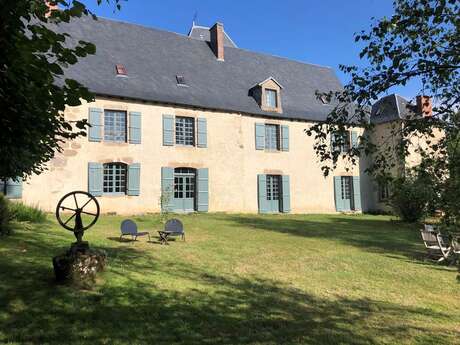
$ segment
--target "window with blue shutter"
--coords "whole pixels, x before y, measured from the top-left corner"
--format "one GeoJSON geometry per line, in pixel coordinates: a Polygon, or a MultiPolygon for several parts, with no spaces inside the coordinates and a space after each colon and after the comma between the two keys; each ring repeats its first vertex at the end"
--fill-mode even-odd
{"type": "Polygon", "coordinates": [[[102,141],[102,116],[103,112],[102,109],[94,108],[89,108],[89,113],[88,122],[90,126],[88,133],[88,137],[89,141],[98,142],[102,141]]]}
{"type": "Polygon", "coordinates": [[[166,146],[173,146],[174,144],[174,128],[175,124],[174,117],[173,115],[163,115],[163,145],[166,146]]]}
{"type": "Polygon", "coordinates": [[[134,144],[141,144],[141,140],[142,132],[141,127],[142,129],[142,124],[141,113],[139,112],[130,112],[129,115],[129,131],[128,135],[129,139],[129,143],[134,144]]]}
{"type": "Polygon", "coordinates": [[[352,148],[358,148],[359,143],[358,140],[358,135],[356,131],[352,131],[351,134],[351,142],[352,148]]]}
{"type": "Polygon", "coordinates": [[[342,195],[342,177],[340,176],[335,176],[334,179],[334,187],[335,203],[336,211],[340,212],[345,210],[344,209],[344,199],[342,195]]]}
{"type": "Polygon", "coordinates": [[[0,193],[3,193],[7,198],[12,199],[21,199],[22,197],[22,178],[18,178],[16,179],[9,179],[5,181],[0,181],[0,193]]]}
{"type": "Polygon", "coordinates": [[[266,175],[262,174],[258,174],[258,199],[259,213],[266,213],[270,212],[268,203],[267,198],[267,179],[266,175]]]}
{"type": "Polygon", "coordinates": [[[103,192],[103,164],[99,163],[94,163],[90,162],[89,164],[88,162],[88,192],[94,196],[102,196],[103,192]]]}
{"type": "Polygon", "coordinates": [[[281,128],[281,150],[284,151],[289,151],[289,127],[286,125],[282,125],[281,128]]]}
{"type": "Polygon", "coordinates": [[[360,177],[358,176],[354,176],[353,179],[353,188],[354,206],[354,210],[360,210],[362,209],[361,202],[360,183],[360,177]]]}
{"type": "Polygon", "coordinates": [[[174,168],[162,167],[161,170],[161,207],[163,212],[169,212],[173,211],[174,207],[174,168]]]}
{"type": "Polygon", "coordinates": [[[284,175],[281,177],[282,181],[282,204],[281,211],[284,213],[288,213],[291,211],[290,198],[290,178],[288,175],[284,175]]]}
{"type": "Polygon", "coordinates": [[[201,148],[203,148],[207,147],[207,122],[206,118],[198,118],[197,121],[197,146],[201,148]]]}
{"type": "Polygon", "coordinates": [[[207,168],[197,169],[197,187],[198,191],[197,196],[197,211],[202,212],[207,212],[209,207],[209,171],[207,168]]]}
{"type": "Polygon", "coordinates": [[[128,172],[127,191],[127,195],[132,196],[139,196],[140,194],[140,167],[141,169],[140,163],[133,163],[128,166],[128,172]]]}
{"type": "Polygon", "coordinates": [[[255,126],[255,145],[257,150],[264,150],[265,148],[265,124],[261,123],[256,123],[255,126]]]}

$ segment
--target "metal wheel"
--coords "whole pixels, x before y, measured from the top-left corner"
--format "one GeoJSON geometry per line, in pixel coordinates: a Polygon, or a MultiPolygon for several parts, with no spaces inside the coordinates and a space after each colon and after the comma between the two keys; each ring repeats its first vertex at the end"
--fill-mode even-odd
{"type": "Polygon", "coordinates": [[[75,191],[67,194],[60,199],[56,208],[56,217],[60,225],[69,231],[73,231],[79,243],[81,239],[83,232],[93,226],[97,221],[100,214],[100,208],[97,199],[89,193],[82,191],[75,191]],[[82,218],[82,214],[89,216],[84,219],[82,218]],[[89,218],[89,220],[85,219],[89,218]]]}

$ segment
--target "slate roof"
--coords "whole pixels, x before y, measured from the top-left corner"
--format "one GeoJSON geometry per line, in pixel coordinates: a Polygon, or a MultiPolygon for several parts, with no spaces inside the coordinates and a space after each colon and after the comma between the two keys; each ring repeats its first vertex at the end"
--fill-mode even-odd
{"type": "Polygon", "coordinates": [[[78,64],[69,67],[66,71],[66,77],[78,80],[96,94],[212,109],[264,116],[316,121],[324,120],[332,107],[316,99],[315,91],[340,90],[342,86],[331,68],[308,64],[231,47],[225,47],[225,62],[217,60],[207,42],[178,34],[127,23],[100,18],[96,21],[88,17],[83,17],[61,26],[76,40],[85,40],[94,43],[97,48],[96,54],[80,60],[78,64]],[[250,87],[272,76],[284,87],[282,91],[282,114],[264,112],[249,93],[250,87]],[[115,64],[124,64],[129,77],[116,77],[115,64]],[[183,75],[189,87],[177,86],[176,75],[183,75]]]}
{"type": "Polygon", "coordinates": [[[391,94],[380,99],[372,106],[371,117],[371,122],[377,124],[384,123],[392,121],[401,119],[405,119],[409,117],[413,117],[415,114],[414,110],[414,106],[409,103],[406,99],[396,94],[391,94]]]}
{"type": "MultiPolygon", "coordinates": [[[[193,24],[191,29],[188,35],[188,37],[208,42],[210,42],[210,27],[198,26],[194,24],[193,24]]],[[[237,46],[229,36],[224,29],[224,47],[230,47],[237,48],[237,46]]]]}

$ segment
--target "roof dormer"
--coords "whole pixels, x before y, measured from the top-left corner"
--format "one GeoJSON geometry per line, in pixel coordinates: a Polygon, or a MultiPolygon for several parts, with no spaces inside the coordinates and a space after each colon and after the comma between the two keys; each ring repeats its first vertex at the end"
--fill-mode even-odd
{"type": "Polygon", "coordinates": [[[282,98],[281,92],[283,87],[274,77],[270,77],[257,84],[251,88],[251,94],[257,102],[263,111],[271,112],[282,113],[282,98]]]}

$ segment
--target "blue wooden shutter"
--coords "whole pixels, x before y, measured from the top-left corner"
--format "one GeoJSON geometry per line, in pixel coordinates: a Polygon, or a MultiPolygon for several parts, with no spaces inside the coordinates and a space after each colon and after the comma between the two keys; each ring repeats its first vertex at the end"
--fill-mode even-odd
{"type": "Polygon", "coordinates": [[[259,150],[264,150],[265,148],[265,125],[260,123],[256,123],[255,126],[255,141],[256,149],[259,150]]]}
{"type": "Polygon", "coordinates": [[[290,202],[290,177],[287,175],[283,175],[282,178],[282,212],[284,213],[288,213],[291,211],[290,202]]]}
{"type": "Polygon", "coordinates": [[[167,167],[161,167],[161,183],[162,201],[160,206],[162,207],[162,211],[167,211],[165,212],[173,211],[174,199],[174,169],[167,167]]]}
{"type": "Polygon", "coordinates": [[[335,175],[334,180],[335,201],[336,211],[338,211],[339,212],[344,210],[343,200],[342,197],[341,178],[340,176],[336,176],[335,175]]]}
{"type": "Polygon", "coordinates": [[[140,194],[140,167],[141,169],[140,163],[134,163],[128,166],[128,172],[127,191],[127,195],[134,196],[139,196],[140,194]]]}
{"type": "Polygon", "coordinates": [[[88,192],[94,196],[102,196],[103,192],[103,164],[99,163],[94,163],[90,162],[89,164],[88,162],[88,192]]]}
{"type": "Polygon", "coordinates": [[[353,187],[354,205],[354,209],[356,210],[360,210],[362,209],[361,202],[360,183],[360,177],[358,176],[354,176],[353,179],[353,187]]]}
{"type": "Polygon", "coordinates": [[[289,151],[289,127],[286,125],[282,125],[281,128],[281,150],[284,151],[289,151]]]}
{"type": "Polygon", "coordinates": [[[352,148],[358,148],[358,135],[356,131],[352,131],[351,134],[351,140],[352,148]]]}
{"type": "Polygon", "coordinates": [[[141,135],[142,130],[141,129],[142,125],[141,114],[140,112],[130,112],[129,115],[129,130],[128,134],[129,138],[129,143],[134,144],[141,144],[141,135]]]}
{"type": "Polygon", "coordinates": [[[102,109],[94,108],[89,108],[89,115],[88,122],[91,126],[89,129],[89,133],[88,137],[89,141],[98,142],[102,141],[102,116],[103,112],[102,109]]]}
{"type": "Polygon", "coordinates": [[[163,115],[163,145],[166,146],[173,146],[174,144],[174,116],[172,115],[163,115]]]}
{"type": "Polygon", "coordinates": [[[197,178],[198,182],[197,187],[198,191],[197,198],[197,211],[203,212],[207,212],[209,207],[209,172],[207,168],[197,169],[197,178]]]}
{"type": "Polygon", "coordinates": [[[266,184],[267,182],[266,175],[260,174],[258,176],[258,197],[259,209],[259,213],[267,213],[271,210],[269,210],[269,206],[267,201],[266,188],[267,188],[266,184]]]}
{"type": "Polygon", "coordinates": [[[206,118],[198,118],[197,121],[197,146],[203,148],[207,147],[207,122],[206,118]]]}
{"type": "Polygon", "coordinates": [[[22,178],[18,178],[16,179],[8,179],[6,182],[6,197],[9,198],[14,199],[18,199],[22,198],[22,178]]]}

